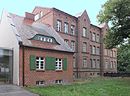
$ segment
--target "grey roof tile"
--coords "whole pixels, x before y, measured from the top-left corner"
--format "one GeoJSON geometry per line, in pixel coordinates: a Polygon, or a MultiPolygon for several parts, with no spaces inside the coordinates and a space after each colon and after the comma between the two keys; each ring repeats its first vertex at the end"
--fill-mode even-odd
{"type": "Polygon", "coordinates": [[[65,43],[63,39],[54,29],[54,28],[48,25],[43,24],[41,23],[35,22],[29,25],[24,22],[24,17],[23,17],[10,13],[10,15],[14,24],[15,25],[18,32],[19,33],[19,37],[23,44],[23,45],[28,46],[34,46],[32,41],[29,39],[33,38],[36,34],[39,34],[47,36],[54,37],[59,44],[56,45],[50,48],[47,49],[49,49],[61,51],[73,52],[71,48],[65,43]]]}

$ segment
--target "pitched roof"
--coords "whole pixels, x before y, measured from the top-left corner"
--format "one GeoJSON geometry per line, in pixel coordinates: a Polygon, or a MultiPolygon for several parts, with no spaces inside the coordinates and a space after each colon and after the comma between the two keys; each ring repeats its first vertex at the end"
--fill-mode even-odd
{"type": "MultiPolygon", "coordinates": [[[[43,24],[41,23],[35,22],[31,24],[27,24],[25,21],[24,17],[23,17],[13,14],[10,13],[10,17],[11,17],[15,27],[18,33],[19,41],[21,41],[22,42],[24,46],[37,47],[45,49],[57,50],[60,51],[73,52],[71,48],[66,44],[62,38],[54,29],[54,28],[48,25],[43,24]],[[38,46],[31,40],[29,40],[37,34],[39,34],[52,37],[56,39],[56,41],[60,44],[51,44],[47,43],[43,45],[45,46],[38,46]]],[[[43,43],[45,42],[40,42],[43,43]]]]}

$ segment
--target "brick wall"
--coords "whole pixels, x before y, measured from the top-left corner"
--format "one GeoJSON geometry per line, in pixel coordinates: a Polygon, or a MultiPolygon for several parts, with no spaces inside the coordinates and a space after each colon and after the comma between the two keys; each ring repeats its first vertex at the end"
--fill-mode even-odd
{"type": "Polygon", "coordinates": [[[73,72],[72,68],[73,69],[72,65],[73,59],[72,61],[73,57],[73,54],[71,53],[62,52],[54,51],[40,49],[30,48],[25,47],[24,51],[24,55],[23,57],[22,55],[23,51],[21,47],[20,50],[20,85],[22,85],[22,81],[23,79],[22,77],[23,73],[22,75],[23,69],[22,70],[23,62],[22,62],[24,56],[24,74],[25,72],[24,77],[24,84],[27,85],[35,85],[36,83],[36,81],[43,80],[46,82],[44,83],[48,85],[50,84],[54,84],[55,80],[63,80],[65,84],[66,83],[71,83],[73,80],[73,72]],[[43,71],[39,71],[33,70],[35,71],[30,71],[30,55],[40,56],[44,57],[49,56],[57,58],[67,58],[67,71],[49,71],[51,70],[47,71],[48,70],[43,71]]]}

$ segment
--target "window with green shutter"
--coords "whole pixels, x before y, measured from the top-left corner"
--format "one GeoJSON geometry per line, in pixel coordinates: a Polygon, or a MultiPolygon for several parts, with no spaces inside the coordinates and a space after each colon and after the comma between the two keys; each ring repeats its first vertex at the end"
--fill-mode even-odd
{"type": "Polygon", "coordinates": [[[67,68],[67,58],[64,58],[63,61],[63,70],[65,70],[66,72],[67,68]]]}
{"type": "Polygon", "coordinates": [[[52,57],[46,57],[45,60],[45,70],[55,70],[55,62],[56,58],[52,57]]]}
{"type": "Polygon", "coordinates": [[[30,55],[30,70],[35,70],[36,68],[35,59],[37,58],[33,55],[30,55]]]}

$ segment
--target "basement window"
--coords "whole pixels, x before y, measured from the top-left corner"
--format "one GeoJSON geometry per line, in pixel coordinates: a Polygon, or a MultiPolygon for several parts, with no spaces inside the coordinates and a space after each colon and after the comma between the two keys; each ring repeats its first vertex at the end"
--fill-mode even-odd
{"type": "Polygon", "coordinates": [[[62,84],[63,82],[63,80],[55,80],[55,84],[62,84]]]}
{"type": "Polygon", "coordinates": [[[36,81],[36,85],[41,86],[45,85],[45,81],[44,80],[42,81],[36,81]]]}

